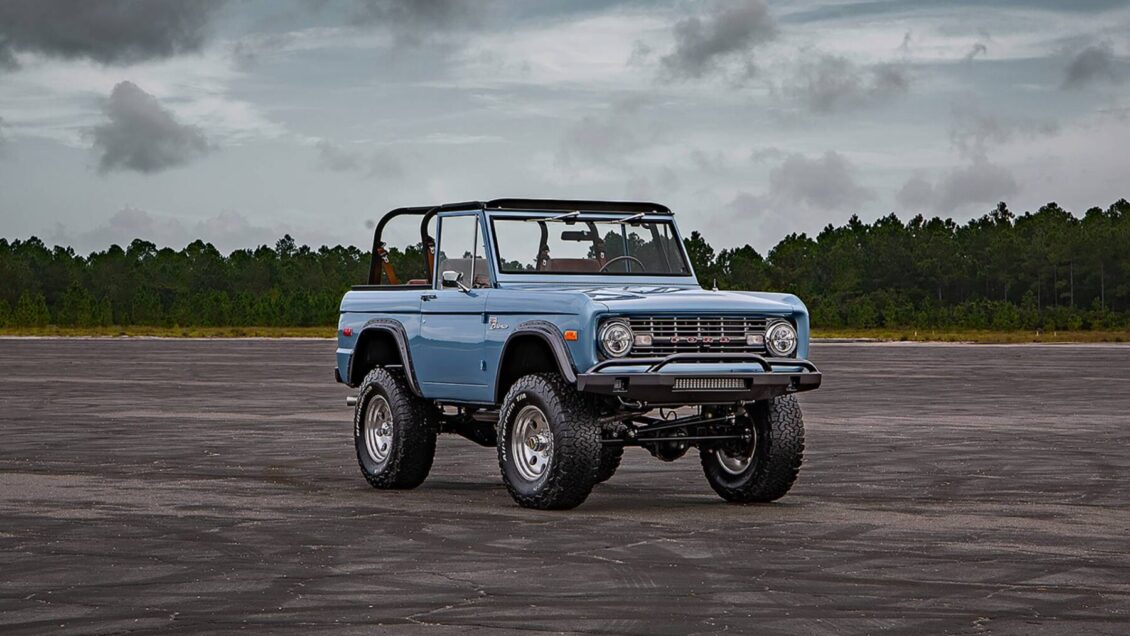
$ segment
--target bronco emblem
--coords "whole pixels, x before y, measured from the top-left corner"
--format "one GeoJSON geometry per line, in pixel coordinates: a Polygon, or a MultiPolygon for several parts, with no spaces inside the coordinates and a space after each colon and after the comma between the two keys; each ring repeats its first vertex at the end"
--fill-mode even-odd
{"type": "Polygon", "coordinates": [[[488,325],[489,329],[495,330],[496,329],[508,329],[509,325],[505,323],[500,323],[497,318],[492,316],[489,320],[488,325]]]}

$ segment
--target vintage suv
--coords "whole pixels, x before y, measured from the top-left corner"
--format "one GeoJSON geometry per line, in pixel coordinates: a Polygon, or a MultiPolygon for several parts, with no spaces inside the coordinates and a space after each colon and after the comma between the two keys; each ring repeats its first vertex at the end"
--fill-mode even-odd
{"type": "Polygon", "coordinates": [[[785,495],[797,476],[803,452],[803,421],[794,393],[819,387],[822,374],[807,360],[809,323],[805,305],[792,294],[706,290],[697,282],[670,209],[653,203],[503,199],[392,210],[376,226],[368,284],[353,287],[341,300],[336,379],[360,391],[346,401],[355,406],[354,440],[361,471],[372,487],[407,490],[423,483],[433,462],[437,432],[456,433],[485,446],[495,446],[504,483],[518,505],[560,510],[581,504],[596,484],[614,475],[625,446],[641,446],[660,459],[671,462],[697,446],[707,481],[720,496],[731,502],[769,502],[785,495]],[[381,235],[392,218],[418,215],[426,278],[399,283],[381,235]],[[428,233],[434,224],[438,245],[428,233]]]}

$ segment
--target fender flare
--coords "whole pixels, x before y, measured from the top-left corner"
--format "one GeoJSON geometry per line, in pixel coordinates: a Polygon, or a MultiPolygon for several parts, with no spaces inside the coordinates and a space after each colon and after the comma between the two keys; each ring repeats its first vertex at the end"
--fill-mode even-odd
{"type": "MultiPolygon", "coordinates": [[[[422,397],[422,392],[417,381],[408,342],[407,332],[400,321],[392,319],[374,319],[365,323],[359,331],[357,342],[361,343],[367,333],[382,332],[390,334],[398,348],[405,372],[405,377],[411,391],[416,395],[422,397]]],[[[347,372],[349,378],[353,379],[353,366],[357,349],[356,344],[350,355],[347,372]]]]}
{"type": "Polygon", "coordinates": [[[576,368],[559,327],[551,322],[543,320],[530,320],[522,323],[509,335],[504,343],[500,356],[494,384],[496,394],[500,385],[503,371],[502,364],[514,340],[518,338],[532,336],[541,339],[549,348],[554,358],[559,371],[568,384],[576,384],[577,378],[576,368]]]}

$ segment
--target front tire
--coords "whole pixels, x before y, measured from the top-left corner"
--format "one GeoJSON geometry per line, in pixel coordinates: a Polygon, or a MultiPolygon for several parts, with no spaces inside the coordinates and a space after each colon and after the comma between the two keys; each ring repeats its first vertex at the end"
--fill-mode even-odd
{"type": "Polygon", "coordinates": [[[497,444],[499,464],[503,480],[512,497],[520,506],[538,509],[569,509],[581,504],[590,493],[596,481],[601,462],[601,429],[592,409],[578,393],[558,375],[542,373],[524,376],[514,383],[504,399],[498,423],[497,444]]]}
{"type": "Polygon", "coordinates": [[[366,481],[376,489],[409,489],[417,487],[426,479],[433,462],[438,428],[434,411],[428,403],[411,392],[401,372],[377,367],[368,374],[362,383],[354,418],[354,441],[359,464],[366,481]]]}
{"type": "Polygon", "coordinates": [[[753,432],[753,438],[747,443],[700,451],[703,470],[710,485],[723,499],[735,503],[762,503],[774,501],[784,496],[795,482],[803,459],[804,431],[801,410],[795,396],[786,395],[746,406],[747,415],[737,417],[738,423],[747,425],[753,432]]]}

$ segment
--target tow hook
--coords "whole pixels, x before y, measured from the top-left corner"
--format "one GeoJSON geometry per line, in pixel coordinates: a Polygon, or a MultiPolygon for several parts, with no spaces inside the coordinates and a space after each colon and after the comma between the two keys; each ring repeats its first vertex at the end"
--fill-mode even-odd
{"type": "Polygon", "coordinates": [[[358,401],[358,396],[351,395],[346,397],[346,407],[355,407],[358,401]]]}

